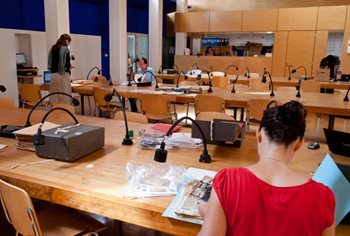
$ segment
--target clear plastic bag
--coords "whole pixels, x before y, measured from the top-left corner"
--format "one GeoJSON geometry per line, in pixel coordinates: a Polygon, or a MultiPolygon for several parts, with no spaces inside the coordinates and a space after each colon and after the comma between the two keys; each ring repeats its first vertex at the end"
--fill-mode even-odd
{"type": "MultiPolygon", "coordinates": [[[[166,143],[166,149],[169,150],[178,148],[182,147],[183,148],[197,148],[203,145],[201,140],[199,139],[195,139],[191,138],[190,134],[179,133],[175,133],[167,139],[165,143],[166,143]]],[[[155,149],[159,148],[162,141],[165,136],[165,134],[154,129],[149,128],[145,130],[145,131],[141,137],[141,138],[137,140],[137,145],[142,148],[155,150],[155,149]]]]}
{"type": "Polygon", "coordinates": [[[117,191],[125,197],[134,198],[144,198],[162,196],[176,195],[177,192],[185,176],[186,168],[183,166],[177,166],[169,162],[163,163],[158,165],[148,164],[138,165],[133,162],[130,162],[126,164],[125,175],[129,182],[117,191]]]}

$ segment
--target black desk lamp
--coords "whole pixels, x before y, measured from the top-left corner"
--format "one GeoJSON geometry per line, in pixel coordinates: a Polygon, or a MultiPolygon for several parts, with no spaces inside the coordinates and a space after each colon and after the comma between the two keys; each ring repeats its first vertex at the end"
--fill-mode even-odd
{"type": "MultiPolygon", "coordinates": [[[[269,77],[271,84],[272,90],[270,94],[270,96],[275,96],[273,89],[273,84],[270,72],[266,71],[265,70],[265,74],[268,74],[269,76],[269,77]]],[[[265,83],[267,82],[266,77],[267,76],[263,76],[262,79],[263,80],[260,82],[265,83]]]]}
{"type": "Polygon", "coordinates": [[[295,68],[291,65],[288,66],[289,75],[288,80],[291,80],[291,72],[290,67],[294,68],[291,70],[293,71],[294,69],[295,68]]]}
{"type": "Polygon", "coordinates": [[[6,87],[4,85],[0,85],[0,90],[1,92],[5,92],[6,91],[6,87]]]}
{"type": "Polygon", "coordinates": [[[182,71],[181,71],[178,76],[177,81],[176,87],[178,88],[179,86],[178,87],[179,81],[179,79],[181,75],[181,73],[185,75],[184,77],[186,81],[188,79],[186,74],[182,71]]]}
{"type": "Polygon", "coordinates": [[[77,124],[79,123],[73,114],[66,109],[64,108],[59,107],[55,107],[47,112],[43,118],[38,128],[38,130],[36,134],[34,136],[34,145],[44,145],[45,141],[45,137],[46,136],[42,135],[42,129],[41,129],[45,121],[49,114],[55,110],[62,110],[68,113],[74,120],[77,124]]]}
{"type": "Polygon", "coordinates": [[[267,72],[266,71],[266,67],[264,67],[264,69],[262,79],[266,79],[267,72]]]}
{"type": "Polygon", "coordinates": [[[349,100],[348,95],[350,90],[350,86],[346,94],[346,96],[345,96],[343,101],[344,101],[348,102],[349,100]]]}
{"type": "Polygon", "coordinates": [[[161,68],[163,69],[163,65],[162,65],[159,67],[158,74],[161,74],[162,73],[161,68]]]}
{"type": "Polygon", "coordinates": [[[168,131],[162,141],[159,149],[157,149],[155,153],[154,160],[158,162],[166,162],[167,156],[167,150],[165,150],[165,142],[168,138],[173,129],[179,124],[182,120],[187,119],[191,120],[193,124],[195,124],[199,131],[202,137],[204,147],[203,154],[200,155],[200,157],[199,162],[208,163],[211,161],[211,158],[209,154],[208,155],[206,140],[204,134],[202,130],[199,126],[196,121],[191,118],[187,116],[185,116],[176,121],[168,131]]]}
{"type": "Polygon", "coordinates": [[[99,68],[96,66],[92,68],[87,75],[87,78],[85,79],[89,80],[89,76],[91,72],[95,69],[97,69],[99,72],[99,68]]]}
{"type": "MultiPolygon", "coordinates": [[[[102,69],[97,71],[99,72],[96,74],[101,75],[101,71],[103,70],[107,72],[109,76],[109,85],[112,86],[113,86],[112,79],[110,73],[107,69],[103,68],[102,69]]],[[[99,81],[98,80],[98,75],[95,79],[95,82],[99,81]]]]}
{"type": "Polygon", "coordinates": [[[290,72],[294,74],[298,69],[303,68],[305,73],[305,77],[304,80],[307,80],[307,72],[305,67],[303,66],[301,66],[295,69],[293,68],[294,69],[290,72]]]}
{"type": "MultiPolygon", "coordinates": [[[[155,88],[159,88],[157,79],[156,78],[154,74],[150,71],[145,71],[145,73],[144,71],[142,75],[145,75],[146,73],[150,73],[154,78],[156,82],[156,84],[155,88]]],[[[142,78],[142,76],[138,78],[137,81],[140,82],[141,82],[142,78]]]]}
{"type": "Polygon", "coordinates": [[[191,67],[191,69],[189,73],[191,76],[193,74],[192,69],[193,71],[193,66],[196,65],[196,69],[199,69],[198,65],[196,64],[198,63],[194,63],[191,67]]]}
{"type": "Polygon", "coordinates": [[[246,67],[244,77],[250,78],[250,74],[249,69],[250,68],[246,67]],[[248,72],[248,73],[247,74],[247,72],[248,72]]]}
{"type": "Polygon", "coordinates": [[[303,80],[300,78],[297,87],[296,85],[296,90],[297,88],[298,92],[296,96],[297,97],[301,97],[300,91],[301,85],[301,81],[303,80]]]}
{"type": "Polygon", "coordinates": [[[48,97],[52,95],[58,94],[65,95],[71,98],[72,98],[72,102],[74,106],[79,106],[79,104],[80,104],[78,100],[74,98],[70,95],[66,93],[62,92],[55,92],[51,93],[45,96],[40,100],[36,103],[29,113],[27,119],[27,123],[26,121],[25,127],[27,127],[31,126],[30,121],[30,117],[32,113],[38,105],[48,97]]]}
{"type": "Polygon", "coordinates": [[[230,65],[226,68],[224,76],[227,77],[227,70],[232,66],[234,66],[236,69],[237,71],[238,69],[239,68],[234,65],[230,65]]]}
{"type": "Polygon", "coordinates": [[[122,144],[125,145],[132,145],[133,143],[133,142],[130,138],[128,132],[128,128],[126,115],[123,103],[117,90],[114,87],[112,94],[109,94],[105,95],[104,99],[106,102],[110,102],[114,94],[115,93],[116,93],[120,102],[122,107],[122,111],[124,116],[124,119],[126,131],[125,139],[124,137],[122,144]]]}
{"type": "Polygon", "coordinates": [[[235,89],[235,85],[238,79],[239,76],[238,73],[234,81],[233,82],[233,86],[231,92],[232,93],[236,93],[235,89]]]}
{"type": "MultiPolygon", "coordinates": [[[[209,71],[208,70],[203,70],[202,73],[204,71],[205,73],[206,71],[209,79],[209,88],[208,92],[212,92],[212,85],[209,71]]],[[[198,81],[199,80],[201,79],[201,75],[200,73],[197,77],[198,81]]]]}
{"type": "Polygon", "coordinates": [[[212,74],[213,71],[212,66],[209,66],[208,71],[208,73],[211,71],[211,74],[209,75],[213,76],[213,72],[212,74]],[[211,70],[210,70],[210,69],[211,69],[211,70]]]}

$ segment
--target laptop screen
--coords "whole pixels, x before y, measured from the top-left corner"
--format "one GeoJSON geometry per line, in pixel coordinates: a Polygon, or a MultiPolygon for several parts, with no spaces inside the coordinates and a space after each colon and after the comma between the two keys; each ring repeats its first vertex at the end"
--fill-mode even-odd
{"type": "Polygon", "coordinates": [[[348,133],[343,132],[324,128],[324,131],[329,149],[333,153],[345,156],[350,157],[350,134],[348,133]]]}
{"type": "Polygon", "coordinates": [[[49,71],[44,71],[44,82],[48,82],[51,81],[51,72],[49,71]]]}

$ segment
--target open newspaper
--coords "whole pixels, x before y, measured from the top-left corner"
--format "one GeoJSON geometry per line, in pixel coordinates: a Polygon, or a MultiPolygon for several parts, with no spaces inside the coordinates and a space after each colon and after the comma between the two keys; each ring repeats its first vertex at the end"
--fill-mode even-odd
{"type": "Polygon", "coordinates": [[[183,183],[179,200],[172,206],[174,212],[178,217],[194,221],[201,222],[203,221],[202,217],[199,214],[197,203],[204,203],[209,201],[212,188],[212,182],[213,178],[209,176],[204,176],[203,180],[198,180],[188,181],[187,183],[183,183]]]}

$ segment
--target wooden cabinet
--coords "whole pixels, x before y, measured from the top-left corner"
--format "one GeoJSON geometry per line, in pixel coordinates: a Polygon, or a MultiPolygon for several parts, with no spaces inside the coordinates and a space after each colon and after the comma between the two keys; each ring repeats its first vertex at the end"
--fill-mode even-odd
{"type": "Polygon", "coordinates": [[[325,7],[319,7],[318,17],[317,24],[317,30],[344,30],[345,26],[345,22],[347,9],[347,6],[329,6],[325,7]]]}
{"type": "Polygon", "coordinates": [[[285,8],[279,9],[278,22],[278,30],[316,30],[316,26],[318,10],[318,7],[308,7],[306,8],[285,8]]]}
{"type": "Polygon", "coordinates": [[[314,52],[314,56],[313,61],[314,61],[312,69],[312,73],[316,73],[316,69],[318,69],[321,61],[326,55],[327,47],[328,35],[328,31],[316,31],[315,45],[314,52]]]}
{"type": "Polygon", "coordinates": [[[279,76],[283,77],[285,73],[286,63],[286,58],[288,39],[288,31],[282,31],[278,32],[279,31],[275,32],[275,40],[273,57],[272,64],[272,76],[279,76]]]}
{"type": "Polygon", "coordinates": [[[225,12],[219,11],[221,12],[218,11],[214,12],[210,12],[209,32],[225,32],[229,31],[233,32],[236,31],[241,31],[242,25],[242,11],[223,11],[225,12]]]}
{"type": "Polygon", "coordinates": [[[278,9],[265,9],[263,10],[247,10],[243,11],[242,31],[274,31],[277,29],[278,9]]]}
{"type": "Polygon", "coordinates": [[[175,32],[209,32],[209,12],[190,12],[186,13],[176,13],[175,16],[175,32]]]}

